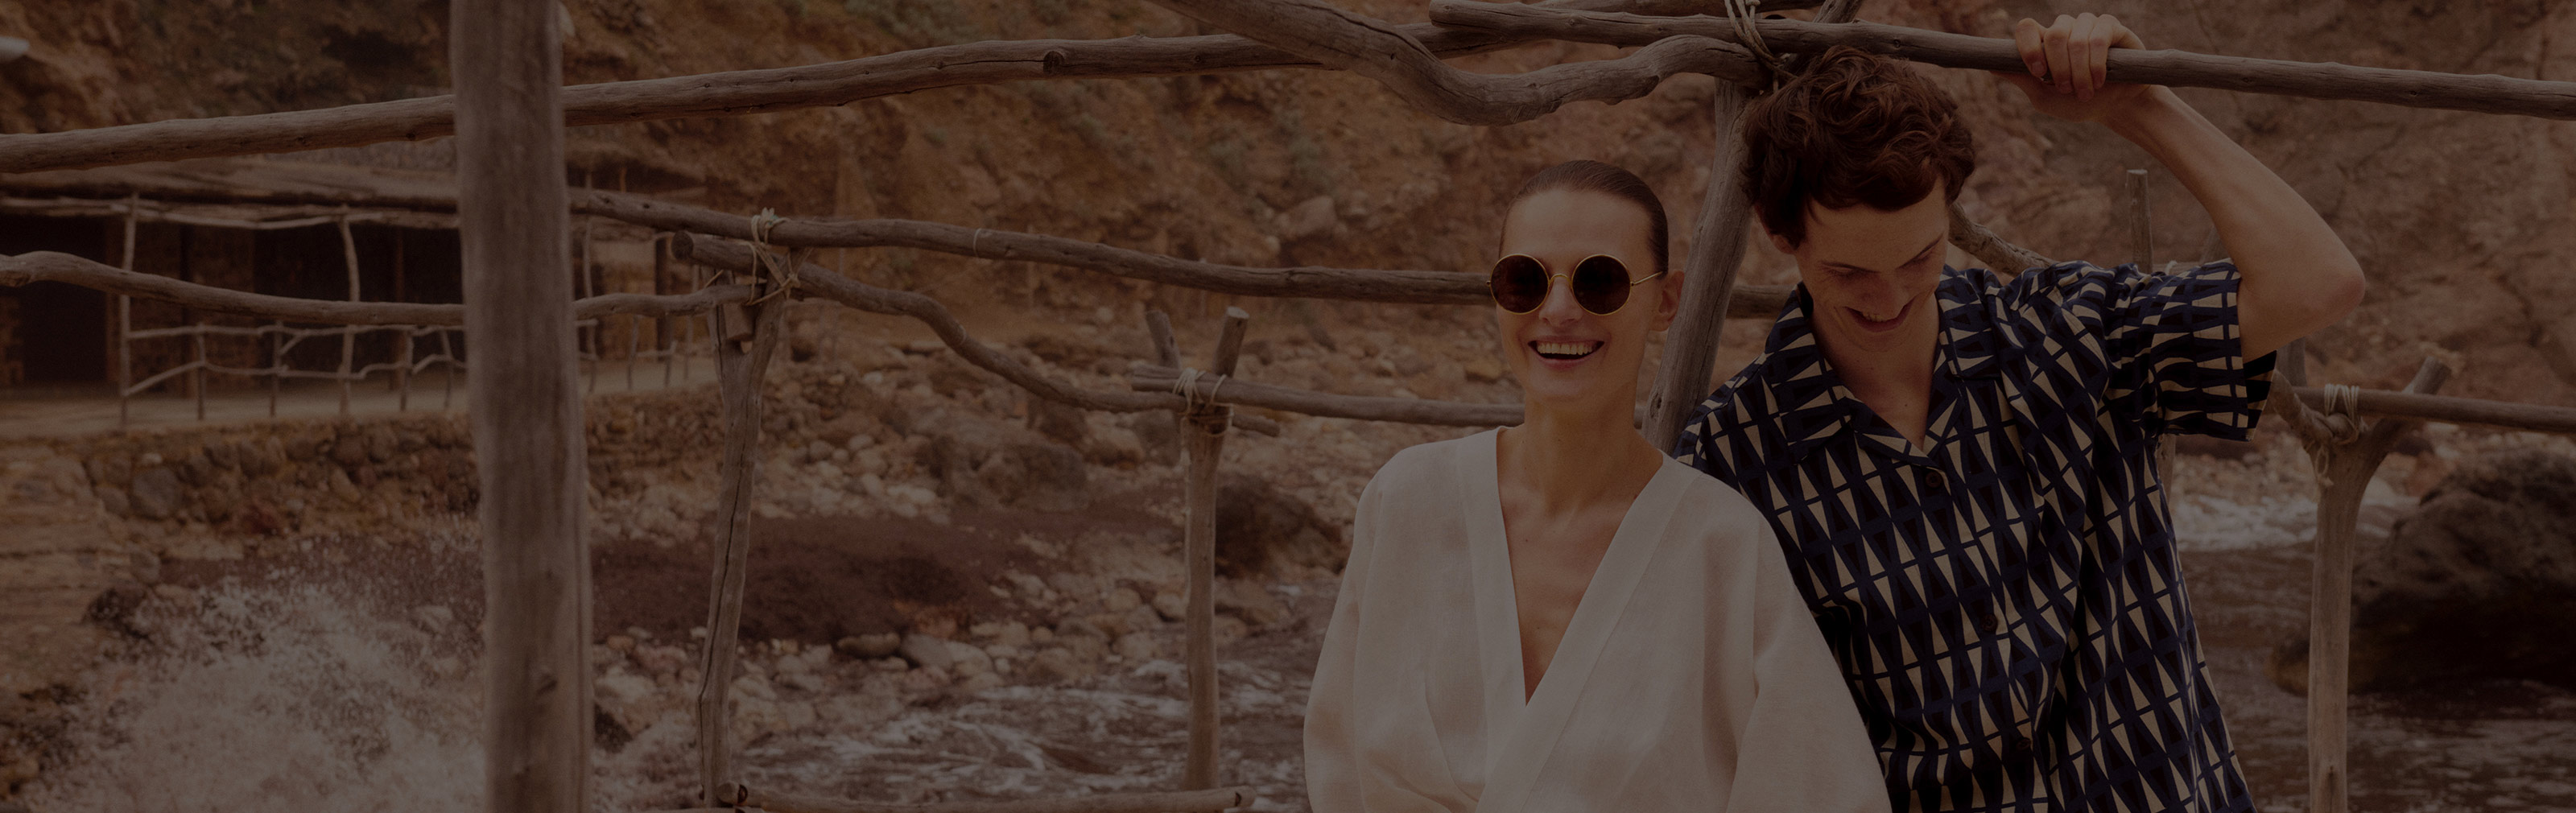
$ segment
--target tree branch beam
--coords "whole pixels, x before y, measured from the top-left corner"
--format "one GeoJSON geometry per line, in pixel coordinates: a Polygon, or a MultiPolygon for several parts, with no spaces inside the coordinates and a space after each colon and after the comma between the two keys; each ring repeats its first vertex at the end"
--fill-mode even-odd
{"type": "Polygon", "coordinates": [[[1682,73],[1705,73],[1740,85],[1763,75],[1763,68],[1740,46],[1705,37],[1665,37],[1621,58],[1556,65],[1525,73],[1505,75],[1472,73],[1454,68],[1406,28],[1340,8],[1322,0],[1154,0],[1166,8],[1333,68],[1348,70],[1376,80],[1417,109],[1459,124],[1497,126],[1535,119],[1575,101],[1621,101],[1646,95],[1665,78],[1682,73]]]}
{"type": "MultiPolygon", "coordinates": [[[[1065,40],[991,41],[927,48],[824,64],[570,86],[561,91],[566,126],[593,126],[685,118],[731,116],[848,104],[866,99],[943,88],[1015,81],[1185,75],[1282,68],[1320,68],[1319,62],[1239,36],[1210,36],[1065,40]]],[[[225,156],[292,152],[393,141],[418,141],[455,134],[453,96],[437,96],[323,109],[199,119],[185,119],[53,133],[0,135],[0,174],[225,156]]],[[[1496,50],[1528,41],[1419,23],[1398,28],[1443,59],[1496,50]]],[[[1552,8],[1611,9],[1631,6],[1623,0],[1553,0],[1552,8]]],[[[1650,10],[1687,12],[1690,4],[1676,0],[1649,0],[1650,10]]]]}
{"type": "MultiPolygon", "coordinates": [[[[2171,50],[2114,49],[2109,56],[2106,73],[2111,81],[2201,88],[2559,119],[2576,119],[2576,83],[2515,78],[2491,74],[2471,75],[2213,55],[2171,50]]],[[[1713,16],[1666,17],[1461,0],[1431,0],[1432,22],[1498,38],[1549,38],[1627,46],[1642,45],[1678,36],[1701,36],[1732,43],[1739,41],[1732,22],[1713,16]]],[[[1944,67],[1998,71],[2026,71],[2011,40],[1859,22],[1832,24],[1766,19],[1756,23],[1767,47],[1775,53],[1816,53],[1837,45],[1944,67]]]]}
{"type": "MultiPolygon", "coordinates": [[[[209,312],[298,322],[356,325],[464,325],[465,305],[304,299],[243,292],[122,269],[60,252],[32,252],[13,256],[0,256],[0,287],[16,287],[39,281],[63,282],[103,292],[171,303],[209,312]]],[[[717,285],[688,294],[662,295],[622,293],[594,296],[574,302],[575,321],[612,315],[663,317],[704,313],[724,304],[748,302],[757,292],[748,285],[717,285]]]]}

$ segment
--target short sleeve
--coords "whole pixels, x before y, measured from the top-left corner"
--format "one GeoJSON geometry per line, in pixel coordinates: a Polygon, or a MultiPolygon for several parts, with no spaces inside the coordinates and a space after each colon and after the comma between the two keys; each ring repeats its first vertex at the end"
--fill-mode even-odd
{"type": "Polygon", "coordinates": [[[2015,315],[2036,329],[2036,347],[2046,352],[2031,359],[2061,378],[2100,379],[2099,398],[2106,413],[2144,419],[2158,433],[2207,435],[2244,441],[2257,423],[2269,391],[2273,356],[2243,359],[2238,307],[2239,272],[2230,262],[2219,261],[2167,274],[2142,273],[2130,264],[2107,269],[2082,263],[2065,263],[2031,272],[2016,280],[2015,315]]]}

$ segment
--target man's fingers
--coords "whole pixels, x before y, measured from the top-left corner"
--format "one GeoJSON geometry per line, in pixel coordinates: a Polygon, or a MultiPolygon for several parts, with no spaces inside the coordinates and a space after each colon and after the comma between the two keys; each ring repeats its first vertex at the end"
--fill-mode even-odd
{"type": "Polygon", "coordinates": [[[2088,99],[2098,90],[2104,86],[2107,75],[2108,26],[2109,18],[2086,14],[2079,20],[2073,53],[2077,61],[2077,69],[2082,90],[2078,96],[2088,99]]]}
{"type": "Polygon", "coordinates": [[[2045,77],[2046,65],[2043,42],[2043,28],[2035,19],[2023,18],[2013,28],[2013,37],[2018,53],[2032,77],[2045,77]]]}
{"type": "Polygon", "coordinates": [[[2058,21],[2045,30],[2044,49],[2047,66],[2046,78],[2051,79],[2058,92],[2070,94],[2074,92],[2073,69],[2074,63],[2068,54],[2073,22],[2071,17],[2061,15],[2058,21]]]}
{"type": "Polygon", "coordinates": [[[2110,49],[2115,49],[2115,42],[2125,30],[2111,15],[2100,15],[2094,21],[2094,30],[2092,34],[2092,49],[2087,49],[2087,64],[2095,90],[2110,84],[2110,49]]]}

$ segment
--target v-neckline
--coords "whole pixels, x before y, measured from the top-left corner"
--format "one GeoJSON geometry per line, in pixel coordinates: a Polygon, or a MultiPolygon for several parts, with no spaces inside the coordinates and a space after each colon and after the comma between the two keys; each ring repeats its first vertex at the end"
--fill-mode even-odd
{"type": "Polygon", "coordinates": [[[1631,502],[1575,608],[1547,670],[1533,690],[1524,673],[1516,591],[1511,579],[1509,549],[1502,518],[1497,447],[1501,430],[1493,430],[1472,444],[1462,473],[1471,490],[1466,495],[1470,556],[1487,722],[1487,790],[1520,774],[1535,773],[1536,762],[1507,771],[1504,762],[1542,759],[1563,727],[1579,690],[1597,666],[1611,630],[1632,599],[1671,517],[1677,489],[1687,484],[1671,469],[1680,465],[1667,457],[1631,502]]]}

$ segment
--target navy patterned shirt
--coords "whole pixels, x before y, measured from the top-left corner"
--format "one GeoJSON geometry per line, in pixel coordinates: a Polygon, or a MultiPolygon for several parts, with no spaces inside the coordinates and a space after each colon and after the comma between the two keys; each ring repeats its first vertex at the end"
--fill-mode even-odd
{"type": "Polygon", "coordinates": [[[1802,286],[1778,318],[1760,357],[1711,395],[1677,440],[1673,455],[1731,485],[1765,511],[1879,749],[1896,811],[2251,811],[2253,807],[2212,692],[2183,585],[2154,453],[2160,433],[2198,433],[2243,440],[2259,416],[2272,358],[2241,359],[2234,266],[2222,262],[2164,276],[2070,262],[2005,278],[1985,269],[1945,270],[1937,290],[1941,325],[1924,448],[1917,448],[1848,391],[1815,341],[1802,286]]]}

